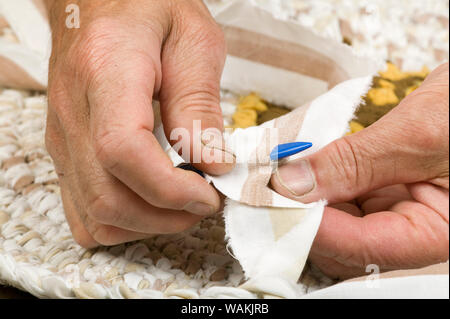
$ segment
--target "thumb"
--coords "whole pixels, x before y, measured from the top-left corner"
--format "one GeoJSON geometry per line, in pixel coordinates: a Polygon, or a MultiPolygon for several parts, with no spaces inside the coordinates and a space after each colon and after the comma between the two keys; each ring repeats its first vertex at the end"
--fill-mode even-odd
{"type": "Polygon", "coordinates": [[[326,198],[331,203],[337,203],[351,200],[370,191],[389,185],[406,184],[422,181],[430,180],[439,176],[442,166],[436,156],[438,145],[435,138],[429,136],[425,136],[426,128],[420,128],[423,123],[416,127],[406,117],[400,105],[398,110],[394,110],[379,121],[359,133],[344,137],[330,144],[314,154],[306,158],[293,161],[279,168],[270,181],[274,190],[287,197],[304,202],[311,202],[326,198]]]}
{"type": "Polygon", "coordinates": [[[162,56],[163,78],[159,99],[161,104],[161,114],[164,125],[166,137],[183,158],[193,164],[197,168],[212,175],[220,175],[228,172],[234,167],[235,157],[226,147],[222,136],[223,128],[223,120],[220,105],[220,81],[226,55],[225,42],[221,30],[210,17],[196,16],[189,19],[189,25],[183,25],[182,21],[172,28],[184,30],[181,31],[172,31],[175,36],[170,36],[165,45],[162,56]]]}

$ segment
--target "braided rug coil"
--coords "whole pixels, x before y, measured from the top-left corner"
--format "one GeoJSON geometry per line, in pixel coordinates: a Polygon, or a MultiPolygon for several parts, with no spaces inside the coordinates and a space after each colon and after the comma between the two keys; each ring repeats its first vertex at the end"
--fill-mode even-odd
{"type": "MultiPolygon", "coordinates": [[[[57,178],[52,161],[45,149],[44,141],[46,109],[46,96],[31,96],[30,93],[4,89],[0,95],[0,278],[6,283],[25,290],[38,297],[62,298],[252,298],[273,296],[257,295],[238,287],[244,280],[244,275],[238,262],[228,253],[224,239],[224,223],[221,215],[206,219],[190,230],[180,234],[155,237],[147,240],[111,247],[104,247],[91,250],[82,249],[73,239],[64,215],[57,178]]],[[[299,283],[305,293],[330,285],[331,281],[320,275],[315,269],[308,268],[299,283]]]]}

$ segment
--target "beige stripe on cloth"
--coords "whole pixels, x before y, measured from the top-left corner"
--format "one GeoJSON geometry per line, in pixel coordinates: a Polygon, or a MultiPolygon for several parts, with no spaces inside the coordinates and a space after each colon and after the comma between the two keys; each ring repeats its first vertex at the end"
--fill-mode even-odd
{"type": "MultiPolygon", "coordinates": [[[[434,265],[418,269],[412,269],[392,271],[386,272],[379,274],[379,279],[390,279],[394,278],[407,277],[427,275],[449,275],[449,263],[442,263],[434,265]]],[[[352,282],[365,281],[369,279],[370,274],[369,276],[365,276],[352,279],[343,282],[352,282]]]]}
{"type": "Polygon", "coordinates": [[[251,159],[255,159],[255,163],[248,163],[248,176],[241,192],[241,201],[254,206],[272,206],[272,192],[268,186],[272,173],[272,167],[270,161],[271,144],[271,138],[273,138],[273,130],[277,130],[277,144],[289,143],[294,141],[298,135],[303,124],[305,115],[311,104],[308,104],[299,108],[285,116],[278,118],[274,121],[274,128],[266,128],[261,142],[252,154],[251,159]]]}
{"type": "Polygon", "coordinates": [[[26,88],[36,90],[45,90],[45,87],[40,84],[35,80],[24,70],[12,61],[0,55],[0,85],[9,87],[14,88],[26,88]]]}
{"type": "Polygon", "coordinates": [[[233,56],[283,69],[321,80],[328,83],[328,88],[331,89],[336,85],[350,78],[341,66],[331,59],[319,52],[299,44],[285,41],[265,35],[236,27],[221,25],[225,35],[229,54],[233,56]]]}
{"type": "Polygon", "coordinates": [[[2,16],[0,16],[0,30],[9,26],[9,24],[6,19],[2,16]]]}
{"type": "Polygon", "coordinates": [[[303,220],[304,220],[307,211],[300,209],[295,209],[295,210],[288,208],[271,208],[269,212],[270,220],[271,221],[274,238],[275,242],[281,238],[289,232],[303,220]]]}

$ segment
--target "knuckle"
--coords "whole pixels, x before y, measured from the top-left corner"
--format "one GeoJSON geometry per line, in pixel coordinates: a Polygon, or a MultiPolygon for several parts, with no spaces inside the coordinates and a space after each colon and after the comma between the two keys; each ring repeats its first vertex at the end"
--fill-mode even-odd
{"type": "Polygon", "coordinates": [[[448,239],[449,235],[449,222],[441,216],[436,215],[436,221],[432,224],[422,223],[421,228],[422,228],[423,238],[427,241],[425,259],[429,264],[433,264],[447,261],[449,256],[449,243],[448,239]]]}
{"type": "MultiPolygon", "coordinates": [[[[428,118],[424,122],[421,129],[423,133],[424,138],[423,145],[434,150],[446,149],[448,150],[449,125],[448,122],[448,101],[447,103],[446,112],[429,112],[431,113],[428,118]]],[[[422,135],[421,133],[417,135],[422,135]]]]}
{"type": "Polygon", "coordinates": [[[182,191],[177,182],[184,176],[177,176],[178,173],[175,168],[161,168],[163,169],[159,172],[161,176],[161,182],[154,183],[149,191],[149,197],[148,202],[154,206],[165,209],[182,210],[191,199],[186,193],[187,192],[182,191]]]}
{"type": "Polygon", "coordinates": [[[172,234],[184,232],[192,227],[196,224],[196,221],[191,220],[186,218],[176,218],[166,225],[166,227],[161,229],[160,232],[162,234],[172,234]]]}
{"type": "Polygon", "coordinates": [[[114,224],[117,220],[117,211],[113,202],[111,198],[105,194],[101,194],[96,196],[91,200],[87,206],[86,214],[93,220],[97,222],[103,223],[114,224]]]}
{"type": "Polygon", "coordinates": [[[125,50],[124,41],[127,37],[125,28],[119,23],[108,18],[98,18],[87,24],[74,41],[72,41],[60,63],[64,65],[64,72],[70,80],[80,84],[85,88],[101,83],[108,77],[113,74],[106,74],[109,69],[116,69],[117,65],[123,64],[126,61],[120,60],[121,55],[116,52],[125,50]]]}
{"type": "Polygon", "coordinates": [[[75,242],[79,245],[84,248],[89,249],[93,248],[99,245],[99,243],[94,240],[85,230],[81,230],[77,228],[72,230],[72,235],[75,242]]]}
{"type": "Polygon", "coordinates": [[[363,182],[371,181],[372,177],[372,173],[370,169],[371,165],[367,165],[365,164],[361,154],[361,149],[351,141],[348,137],[344,137],[332,144],[330,163],[332,164],[338,174],[338,178],[347,182],[345,184],[352,192],[357,186],[361,188],[363,182]]]}
{"type": "Polygon", "coordinates": [[[102,166],[108,169],[113,169],[116,165],[119,157],[122,151],[122,147],[126,142],[127,138],[127,134],[122,133],[120,129],[108,128],[103,132],[96,134],[93,143],[94,150],[96,157],[102,166]]]}
{"type": "Polygon", "coordinates": [[[202,80],[196,81],[198,82],[191,83],[189,87],[180,87],[180,90],[178,94],[174,95],[171,102],[179,106],[174,112],[178,112],[180,114],[193,113],[201,116],[202,121],[210,121],[219,125],[221,124],[222,118],[219,99],[219,89],[217,84],[212,81],[208,83],[202,80]]]}
{"type": "Polygon", "coordinates": [[[203,33],[199,40],[201,46],[205,48],[210,52],[211,56],[217,61],[220,66],[224,66],[223,65],[225,61],[226,51],[227,50],[225,37],[223,31],[214,23],[210,28],[210,32],[203,33]]]}
{"type": "Polygon", "coordinates": [[[342,179],[354,182],[355,174],[356,161],[354,153],[352,148],[345,138],[344,138],[334,142],[332,150],[331,163],[334,167],[342,179]]]}
{"type": "Polygon", "coordinates": [[[159,185],[153,190],[151,195],[152,199],[151,203],[157,207],[169,209],[181,209],[183,205],[182,204],[183,200],[182,196],[179,192],[175,192],[168,187],[163,185],[159,185]]]}
{"type": "Polygon", "coordinates": [[[104,60],[104,56],[111,52],[118,40],[116,36],[121,34],[116,32],[117,28],[116,24],[108,20],[110,19],[97,19],[94,21],[89,23],[84,30],[83,34],[75,41],[74,41],[69,49],[68,61],[72,67],[80,66],[85,67],[85,71],[96,71],[100,69],[104,60]]]}
{"type": "Polygon", "coordinates": [[[189,15],[179,9],[177,13],[173,15],[174,23],[174,27],[171,32],[175,39],[188,39],[192,47],[209,49],[207,50],[213,55],[218,57],[225,56],[226,48],[226,42],[224,34],[221,28],[212,18],[209,13],[202,13],[201,10],[190,10],[189,15]]]}
{"type": "Polygon", "coordinates": [[[180,96],[178,100],[180,103],[180,112],[195,112],[202,115],[203,120],[209,120],[211,119],[216,121],[221,118],[221,111],[219,105],[219,98],[217,95],[217,89],[213,83],[207,84],[199,83],[198,87],[193,86],[189,89],[184,92],[186,92],[184,96],[180,96]]]}
{"type": "Polygon", "coordinates": [[[398,134],[407,140],[419,150],[425,150],[433,152],[448,148],[448,104],[444,107],[435,107],[438,103],[442,103],[443,99],[431,91],[420,91],[412,93],[410,98],[403,111],[404,119],[397,119],[399,126],[398,134]],[[425,116],[424,110],[428,109],[424,105],[429,105],[434,108],[433,111],[427,111],[425,116]]]}
{"type": "Polygon", "coordinates": [[[449,150],[448,141],[449,137],[448,132],[448,126],[446,130],[432,125],[426,129],[425,127],[426,132],[423,136],[418,138],[416,142],[419,144],[420,149],[427,150],[426,154],[431,154],[435,155],[443,152],[448,155],[448,148],[449,150]]]}
{"type": "Polygon", "coordinates": [[[114,235],[115,233],[111,227],[110,226],[98,224],[95,227],[91,232],[93,239],[101,245],[104,246],[111,246],[116,245],[120,243],[114,235]]]}
{"type": "Polygon", "coordinates": [[[226,43],[225,36],[221,28],[214,22],[213,22],[208,25],[209,31],[210,32],[203,32],[203,36],[202,39],[204,43],[207,47],[211,49],[215,52],[217,56],[220,56],[221,54],[225,54],[226,50],[226,43]]]}
{"type": "MultiPolygon", "coordinates": [[[[95,240],[90,234],[85,226],[81,223],[79,224],[74,222],[69,219],[68,220],[68,221],[72,235],[73,238],[76,243],[85,248],[89,249],[98,246],[98,242],[95,241],[95,240]]],[[[66,205],[64,205],[65,209],[67,209],[66,205]]]]}

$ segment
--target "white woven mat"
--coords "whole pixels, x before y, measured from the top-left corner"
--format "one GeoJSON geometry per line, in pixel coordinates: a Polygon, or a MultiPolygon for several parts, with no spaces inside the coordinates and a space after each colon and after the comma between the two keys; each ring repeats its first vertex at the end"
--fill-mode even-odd
{"type": "MultiPolygon", "coordinates": [[[[166,297],[195,298],[213,298],[220,297],[251,298],[260,297],[237,287],[244,281],[243,273],[239,264],[227,251],[224,239],[224,227],[222,215],[204,220],[188,232],[171,236],[160,236],[143,241],[107,248],[85,250],[74,242],[65,219],[55,172],[51,160],[44,147],[44,136],[46,109],[46,100],[44,96],[31,96],[26,92],[4,90],[0,96],[0,280],[23,289],[39,297],[68,298],[75,297],[90,298],[162,298],[166,297]]],[[[305,292],[329,285],[332,281],[321,280],[309,269],[299,283],[305,292]]]]}
{"type": "MultiPolygon", "coordinates": [[[[449,0],[444,0],[249,0],[269,10],[278,18],[293,20],[313,30],[320,35],[339,41],[344,37],[351,39],[352,46],[357,52],[376,59],[390,60],[399,67],[407,71],[419,70],[425,65],[433,69],[449,57],[449,0]]],[[[214,12],[234,0],[204,0],[214,12]]]]}

